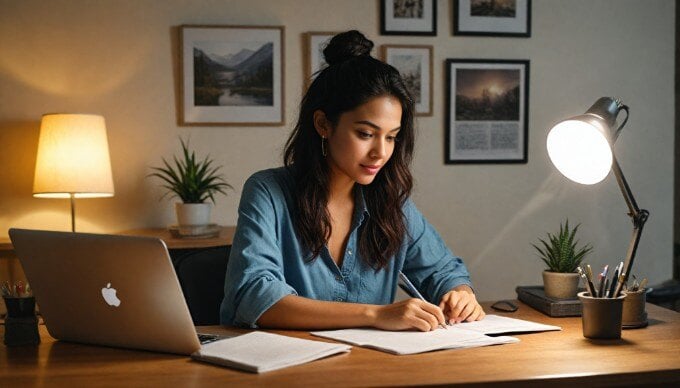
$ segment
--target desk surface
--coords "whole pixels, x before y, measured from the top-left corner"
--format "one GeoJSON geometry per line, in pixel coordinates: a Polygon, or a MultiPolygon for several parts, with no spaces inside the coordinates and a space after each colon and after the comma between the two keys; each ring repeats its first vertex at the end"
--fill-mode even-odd
{"type": "MultiPolygon", "coordinates": [[[[10,368],[0,368],[0,378],[6,386],[97,386],[101,385],[132,386],[235,386],[250,385],[275,386],[308,385],[315,386],[372,386],[427,385],[467,383],[497,384],[502,382],[527,386],[572,386],[584,384],[588,386],[667,384],[680,381],[680,314],[649,304],[650,325],[645,329],[625,330],[621,340],[587,340],[582,335],[580,318],[551,318],[519,302],[520,308],[516,313],[499,314],[562,326],[562,331],[516,335],[521,341],[515,344],[458,350],[441,351],[415,355],[399,356],[355,346],[350,353],[258,375],[202,363],[180,356],[66,343],[53,340],[41,325],[42,343],[37,347],[10,348],[0,345],[0,364],[10,368]]],[[[290,331],[273,331],[285,335],[322,340],[306,332],[290,331]]],[[[203,332],[227,332],[228,328],[212,326],[199,328],[203,332]]]]}

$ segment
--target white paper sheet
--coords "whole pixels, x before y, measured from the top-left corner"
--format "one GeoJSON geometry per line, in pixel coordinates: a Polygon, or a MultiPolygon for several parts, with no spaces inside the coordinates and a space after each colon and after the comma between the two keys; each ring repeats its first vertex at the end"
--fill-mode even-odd
{"type": "Polygon", "coordinates": [[[350,352],[351,346],[341,344],[336,344],[290,337],[259,331],[255,331],[250,333],[235,337],[218,341],[204,345],[200,350],[192,354],[192,358],[203,361],[253,372],[261,373],[305,363],[339,353],[350,352]]]}
{"type": "Polygon", "coordinates": [[[495,315],[487,315],[484,319],[479,321],[459,323],[452,326],[485,334],[517,333],[528,332],[535,332],[561,330],[561,327],[557,326],[542,324],[534,322],[495,315]]]}
{"type": "Polygon", "coordinates": [[[399,355],[412,354],[447,349],[457,349],[520,342],[517,338],[506,336],[496,336],[492,337],[485,334],[496,334],[510,332],[528,332],[554,330],[561,330],[561,327],[540,324],[533,322],[492,315],[487,315],[483,320],[474,322],[451,325],[446,329],[441,328],[430,332],[408,331],[386,331],[375,329],[352,329],[312,332],[313,335],[371,348],[399,355]]]}

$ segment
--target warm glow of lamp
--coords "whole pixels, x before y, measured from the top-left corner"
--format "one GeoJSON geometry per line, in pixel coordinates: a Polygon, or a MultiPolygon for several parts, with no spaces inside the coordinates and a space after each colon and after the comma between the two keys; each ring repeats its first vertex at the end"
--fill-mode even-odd
{"type": "Polygon", "coordinates": [[[596,120],[584,121],[576,119],[562,121],[551,130],[547,139],[547,149],[552,162],[561,173],[568,178],[578,183],[585,184],[594,184],[603,180],[609,173],[612,163],[612,151],[606,135],[605,129],[596,120]]]}
{"type": "Polygon", "coordinates": [[[47,114],[42,116],[33,189],[33,196],[41,198],[71,198],[72,231],[75,231],[75,198],[113,197],[114,191],[105,122],[103,116],[84,114],[47,114]]]}
{"type": "Polygon", "coordinates": [[[607,97],[601,97],[584,114],[570,118],[560,122],[552,128],[547,137],[547,149],[550,159],[558,170],[566,177],[578,183],[585,184],[594,184],[602,181],[612,169],[629,211],[628,214],[633,224],[633,234],[629,245],[623,270],[618,279],[614,279],[617,283],[614,293],[614,297],[618,296],[629,277],[633,264],[643,227],[649,216],[649,211],[639,208],[631,190],[623,174],[615,156],[612,148],[621,130],[628,120],[629,108],[618,99],[607,97]],[[622,111],[626,111],[626,117],[619,126],[615,128],[617,116],[622,111]]]}

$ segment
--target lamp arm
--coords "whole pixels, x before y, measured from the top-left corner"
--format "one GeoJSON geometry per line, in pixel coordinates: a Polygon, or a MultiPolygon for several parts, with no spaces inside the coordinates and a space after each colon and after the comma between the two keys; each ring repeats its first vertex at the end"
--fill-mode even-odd
{"type": "Polygon", "coordinates": [[[633,223],[633,231],[623,268],[618,280],[613,297],[618,297],[623,287],[627,282],[630,274],[643,228],[649,216],[649,211],[639,208],[630,188],[614,155],[612,167],[621,191],[623,195],[629,210],[628,214],[631,218],[633,223]]]}

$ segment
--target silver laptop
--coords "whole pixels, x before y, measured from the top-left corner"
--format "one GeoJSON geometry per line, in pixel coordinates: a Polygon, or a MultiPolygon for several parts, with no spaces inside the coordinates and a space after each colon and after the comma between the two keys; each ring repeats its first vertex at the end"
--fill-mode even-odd
{"type": "MultiPolygon", "coordinates": [[[[9,235],[32,289],[50,335],[56,339],[81,343],[130,348],[189,355],[199,349],[201,345],[165,244],[157,238],[16,229],[9,229],[9,235]]],[[[204,343],[220,338],[208,335],[203,337],[204,343]]]]}

